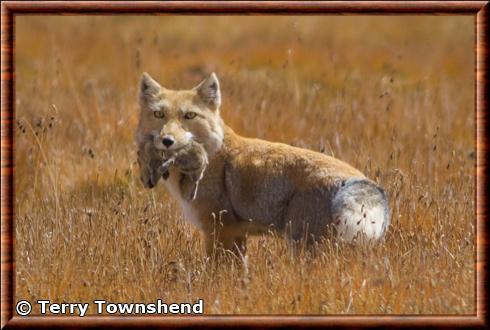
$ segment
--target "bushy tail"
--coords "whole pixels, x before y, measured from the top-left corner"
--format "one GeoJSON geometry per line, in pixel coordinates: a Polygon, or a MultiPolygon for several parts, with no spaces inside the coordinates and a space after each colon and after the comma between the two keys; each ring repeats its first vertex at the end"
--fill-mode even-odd
{"type": "Polygon", "coordinates": [[[333,217],[333,221],[339,238],[347,241],[351,241],[360,236],[363,236],[369,240],[375,240],[380,239],[384,235],[390,223],[388,201],[386,194],[384,190],[371,181],[364,179],[352,179],[344,182],[335,195],[332,203],[333,217]]]}

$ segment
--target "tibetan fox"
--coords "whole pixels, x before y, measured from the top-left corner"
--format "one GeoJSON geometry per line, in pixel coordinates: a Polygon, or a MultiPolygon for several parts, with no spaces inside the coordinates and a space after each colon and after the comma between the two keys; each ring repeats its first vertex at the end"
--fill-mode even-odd
{"type": "Polygon", "coordinates": [[[179,203],[186,219],[194,224],[203,233],[206,253],[210,254],[217,245],[237,253],[245,253],[246,236],[275,230],[284,233],[291,243],[305,239],[310,244],[328,233],[334,233],[338,239],[349,241],[367,240],[372,241],[382,238],[390,223],[387,197],[383,189],[367,178],[361,172],[342,161],[320,153],[283,144],[239,136],[229,127],[224,124],[220,114],[221,97],[219,80],[214,73],[194,88],[186,90],[173,90],[163,87],[146,73],[142,74],[139,89],[140,114],[136,137],[139,150],[156,149],[155,156],[139,162],[141,178],[146,187],[154,187],[162,176],[167,189],[179,203]],[[179,150],[185,150],[197,163],[190,167],[199,172],[193,181],[178,163],[179,150]],[[164,154],[176,156],[174,160],[164,166],[164,172],[157,172],[164,162],[164,154]],[[190,189],[183,184],[187,179],[197,184],[190,189]]]}

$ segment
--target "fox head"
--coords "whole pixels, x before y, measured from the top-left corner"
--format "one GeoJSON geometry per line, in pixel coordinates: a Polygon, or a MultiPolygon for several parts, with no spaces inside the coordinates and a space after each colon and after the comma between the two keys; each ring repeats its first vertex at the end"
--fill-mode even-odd
{"type": "Polygon", "coordinates": [[[142,74],[139,91],[140,117],[137,138],[140,142],[148,136],[152,137],[156,148],[162,150],[178,150],[193,141],[202,144],[208,155],[212,156],[221,147],[223,140],[223,123],[219,111],[221,99],[218,77],[213,73],[206,79],[194,88],[187,90],[172,90],[163,87],[146,73],[142,74]]]}

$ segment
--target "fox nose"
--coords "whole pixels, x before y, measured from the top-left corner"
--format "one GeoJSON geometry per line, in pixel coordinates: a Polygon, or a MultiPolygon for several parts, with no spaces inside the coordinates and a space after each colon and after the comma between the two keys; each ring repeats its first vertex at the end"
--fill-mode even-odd
{"type": "Polygon", "coordinates": [[[169,136],[165,136],[164,138],[163,136],[162,142],[164,146],[168,148],[169,147],[174,143],[174,142],[173,138],[169,136]]]}

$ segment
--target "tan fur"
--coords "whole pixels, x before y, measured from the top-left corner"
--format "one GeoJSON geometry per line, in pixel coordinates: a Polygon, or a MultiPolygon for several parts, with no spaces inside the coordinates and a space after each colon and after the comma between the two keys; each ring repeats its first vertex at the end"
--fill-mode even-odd
{"type": "MultiPolygon", "coordinates": [[[[163,88],[146,74],[142,77],[140,102],[141,110],[137,139],[154,133],[156,147],[164,149],[159,140],[165,136],[173,136],[177,148],[192,142],[202,144],[210,161],[199,184],[199,193],[191,203],[186,199],[179,188],[183,173],[176,167],[169,168],[169,177],[164,182],[170,192],[180,203],[186,218],[192,222],[204,233],[206,252],[211,253],[216,244],[241,253],[245,251],[246,235],[266,232],[271,229],[286,233],[294,240],[304,238],[314,240],[326,234],[330,225],[351,230],[349,236],[363,230],[354,228],[354,221],[362,228],[357,219],[348,219],[342,211],[331,211],[347,207],[357,218],[367,205],[385,201],[384,192],[353,167],[337,159],[319,153],[282,144],[238,136],[232,129],[223,124],[219,112],[221,98],[217,77],[213,74],[192,90],[174,91],[163,88]],[[364,194],[351,195],[351,200],[346,198],[339,200],[333,197],[342,195],[338,193],[346,183],[356,179],[374,189],[360,191],[364,194]],[[153,111],[165,111],[165,119],[155,119],[153,111]],[[198,113],[194,119],[184,119],[187,111],[198,113]],[[368,194],[375,195],[380,191],[376,198],[370,198],[368,194]],[[358,202],[359,196],[367,198],[358,202]],[[342,221],[343,227],[336,225],[342,221]]],[[[387,225],[387,219],[380,219],[383,227],[372,237],[379,238],[387,225]]],[[[357,181],[350,187],[356,194],[358,189],[357,181]]],[[[387,211],[387,204],[382,205],[387,211]]]]}

